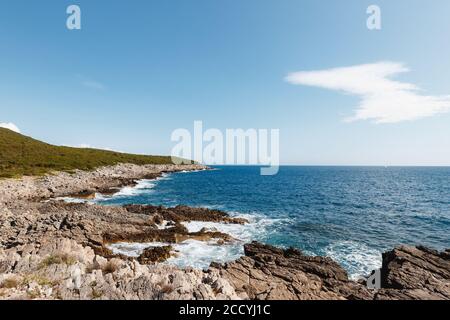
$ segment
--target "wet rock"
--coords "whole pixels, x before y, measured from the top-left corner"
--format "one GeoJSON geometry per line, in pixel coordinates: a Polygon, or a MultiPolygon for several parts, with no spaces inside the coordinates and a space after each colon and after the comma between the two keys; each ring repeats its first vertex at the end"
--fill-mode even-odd
{"type": "Polygon", "coordinates": [[[187,300],[195,297],[203,299],[239,299],[233,288],[225,279],[220,279],[217,274],[191,269],[182,270],[174,266],[157,264],[153,265],[142,265],[137,260],[107,259],[94,255],[91,248],[82,246],[70,239],[46,239],[42,245],[29,245],[0,251],[0,258],[9,268],[0,274],[0,299],[64,299],[103,300],[126,299],[130,300],[149,299],[160,299],[187,300]],[[70,260],[52,258],[69,255],[74,258],[70,260]]]}
{"type": "Polygon", "coordinates": [[[224,243],[236,240],[231,236],[225,233],[219,232],[202,231],[190,233],[187,228],[182,225],[177,223],[175,226],[163,229],[153,228],[148,228],[141,232],[129,233],[121,231],[114,233],[109,232],[103,235],[104,242],[108,244],[122,242],[128,242],[147,243],[151,242],[174,243],[180,243],[187,240],[208,241],[212,239],[221,239],[224,243]]]}
{"type": "Polygon", "coordinates": [[[211,265],[211,269],[217,270],[221,276],[230,282],[242,299],[270,300],[294,300],[298,299],[305,300],[328,299],[372,299],[374,295],[363,286],[348,279],[346,271],[331,259],[322,257],[312,257],[304,255],[299,251],[294,249],[284,250],[255,242],[244,246],[246,256],[235,261],[221,265],[217,264],[211,265]]]}
{"type": "Polygon", "coordinates": [[[95,199],[96,195],[96,192],[94,191],[84,190],[84,191],[77,193],[69,195],[69,197],[74,198],[85,200],[90,200],[95,199]]]}
{"type": "Polygon", "coordinates": [[[248,223],[247,219],[230,217],[227,213],[219,210],[213,210],[205,208],[194,208],[186,206],[179,206],[172,208],[166,208],[162,206],[140,205],[128,205],[124,206],[129,212],[141,214],[154,215],[158,214],[163,217],[163,219],[177,223],[194,221],[213,222],[235,224],[244,224],[248,223]]]}
{"type": "Polygon", "coordinates": [[[172,256],[173,247],[171,246],[156,246],[158,247],[154,247],[146,248],[143,252],[138,258],[139,263],[144,264],[151,264],[160,262],[164,262],[172,256]]]}
{"type": "MultiPolygon", "coordinates": [[[[43,237],[64,237],[72,239],[83,245],[91,246],[94,251],[110,258],[112,254],[105,246],[109,238],[118,240],[143,241],[155,241],[160,240],[174,243],[190,239],[208,239],[214,236],[225,238],[230,238],[219,233],[209,235],[204,233],[189,235],[188,231],[177,222],[165,220],[163,215],[157,212],[151,216],[144,213],[134,213],[119,207],[114,208],[83,203],[66,203],[61,201],[41,200],[52,196],[57,197],[67,195],[74,195],[86,199],[91,198],[100,190],[111,190],[123,185],[134,184],[139,178],[155,178],[166,172],[172,172],[184,170],[197,170],[207,168],[199,165],[184,166],[168,165],[151,165],[141,166],[122,164],[117,166],[100,168],[92,172],[77,171],[73,174],[63,173],[37,178],[26,177],[20,180],[9,179],[0,181],[0,247],[10,248],[29,243],[39,243],[43,237]],[[173,229],[162,231],[156,231],[163,222],[167,222],[173,229]]],[[[164,208],[165,212],[172,210],[164,208]]]]}
{"type": "Polygon", "coordinates": [[[380,290],[368,290],[363,282],[350,281],[345,270],[332,260],[324,257],[310,257],[295,249],[285,250],[257,243],[245,245],[245,256],[235,261],[224,264],[213,263],[207,272],[191,268],[181,269],[174,266],[150,263],[162,261],[171,256],[170,247],[148,249],[137,259],[113,254],[105,245],[111,242],[154,242],[177,243],[190,239],[205,241],[215,240],[219,246],[235,240],[230,236],[213,229],[191,232],[182,224],[191,221],[243,224],[247,220],[231,217],[223,211],[181,206],[170,208],[150,206],[109,207],[83,203],[73,204],[48,200],[48,198],[76,194],[91,198],[93,192],[116,190],[121,186],[136,183],[137,179],[157,177],[165,172],[205,168],[200,166],[140,166],[124,164],[88,172],[77,171],[73,174],[64,173],[38,178],[26,177],[20,180],[0,180],[0,298],[7,299],[297,299],[450,299],[450,250],[440,252],[422,247],[400,247],[384,254],[380,290]]]}
{"type": "Polygon", "coordinates": [[[158,225],[162,225],[164,222],[164,218],[159,214],[155,214],[152,218],[154,224],[158,225]]]}
{"type": "MultiPolygon", "coordinates": [[[[70,238],[85,246],[90,246],[95,253],[107,257],[113,257],[112,252],[106,248],[106,244],[120,242],[150,242],[179,243],[190,239],[202,241],[217,240],[221,243],[236,241],[230,235],[221,232],[212,230],[203,230],[191,233],[180,221],[185,222],[186,217],[180,218],[175,209],[169,208],[142,206],[134,206],[132,210],[120,207],[105,206],[83,203],[67,203],[60,201],[34,202],[23,200],[19,200],[7,205],[8,212],[15,212],[0,217],[0,245],[9,248],[28,243],[39,243],[43,237],[64,238],[70,238]],[[150,207],[152,211],[148,213],[150,207]],[[172,218],[176,220],[166,220],[172,218]]],[[[209,209],[196,209],[193,211],[199,213],[189,218],[193,219],[205,217],[209,214],[209,209]]],[[[220,218],[214,217],[215,221],[229,222],[228,217],[225,213],[220,213],[220,218]]]]}
{"type": "Polygon", "coordinates": [[[294,249],[284,250],[255,242],[244,246],[246,256],[233,262],[222,264],[212,263],[210,269],[219,272],[220,276],[229,281],[242,299],[286,299],[290,300],[299,299],[303,300],[328,299],[339,300],[343,299],[358,300],[387,299],[450,299],[450,262],[446,251],[442,253],[422,247],[400,247],[383,255],[383,261],[381,285],[383,289],[377,290],[368,290],[364,282],[356,282],[349,280],[344,269],[329,258],[305,256],[301,251],[294,249]]]}

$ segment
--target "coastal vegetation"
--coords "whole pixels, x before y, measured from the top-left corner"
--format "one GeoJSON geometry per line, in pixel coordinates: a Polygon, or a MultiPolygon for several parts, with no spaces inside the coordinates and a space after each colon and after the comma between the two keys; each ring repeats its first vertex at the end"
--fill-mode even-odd
{"type": "Polygon", "coordinates": [[[63,171],[70,172],[77,169],[84,170],[92,170],[98,167],[123,163],[129,163],[141,165],[148,164],[168,164],[172,163],[171,157],[167,156],[153,156],[129,154],[104,150],[85,148],[77,148],[62,146],[57,146],[45,143],[4,128],[0,128],[0,178],[11,178],[25,176],[38,176],[57,171],[63,171]]]}

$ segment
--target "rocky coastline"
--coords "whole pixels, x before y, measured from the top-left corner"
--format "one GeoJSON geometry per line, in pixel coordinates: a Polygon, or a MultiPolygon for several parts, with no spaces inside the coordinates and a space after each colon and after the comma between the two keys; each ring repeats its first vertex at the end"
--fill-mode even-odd
{"type": "Polygon", "coordinates": [[[90,199],[98,193],[113,194],[122,187],[136,184],[139,179],[154,179],[165,173],[208,169],[200,165],[144,165],[122,164],[110,167],[104,167],[90,172],[58,173],[39,178],[27,177],[17,180],[0,180],[0,299],[254,299],[263,300],[270,299],[307,300],[314,299],[353,300],[396,299],[450,299],[450,251],[440,252],[422,247],[400,247],[384,254],[381,275],[381,290],[370,290],[363,281],[356,282],[349,279],[345,270],[328,257],[310,257],[295,249],[284,250],[258,243],[244,244],[245,256],[224,264],[212,263],[208,270],[184,269],[162,263],[176,253],[171,245],[188,240],[213,241],[218,245],[239,240],[216,230],[203,229],[197,232],[190,232],[183,223],[193,221],[212,222],[228,224],[246,224],[245,219],[231,217],[223,211],[181,206],[171,208],[147,205],[134,205],[119,207],[102,206],[89,203],[68,203],[54,199],[68,196],[90,199]],[[107,246],[119,242],[164,242],[167,246],[146,248],[138,258],[114,254],[107,246]]]}

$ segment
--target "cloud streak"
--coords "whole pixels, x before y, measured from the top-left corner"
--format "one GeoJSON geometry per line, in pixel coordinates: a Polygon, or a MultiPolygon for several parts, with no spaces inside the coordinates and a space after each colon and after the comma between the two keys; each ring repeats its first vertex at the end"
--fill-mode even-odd
{"type": "Polygon", "coordinates": [[[19,133],[21,132],[19,128],[13,123],[0,123],[0,128],[5,128],[13,131],[19,133]]]}
{"type": "Polygon", "coordinates": [[[359,96],[361,100],[353,116],[346,119],[346,121],[371,120],[377,123],[395,123],[423,118],[450,111],[450,96],[433,96],[420,94],[420,89],[414,84],[392,80],[393,76],[411,71],[404,64],[392,62],[381,62],[377,63],[315,71],[302,71],[289,74],[284,80],[292,84],[318,87],[338,91],[352,95],[359,96]]]}
{"type": "Polygon", "coordinates": [[[106,88],[107,87],[103,84],[99,82],[91,80],[84,80],[86,81],[82,81],[82,85],[88,88],[98,90],[105,90],[106,88]]]}
{"type": "Polygon", "coordinates": [[[89,144],[81,143],[83,144],[73,145],[62,145],[64,146],[74,148],[89,149],[93,149],[109,151],[121,153],[125,153],[123,151],[115,150],[111,148],[107,147],[96,147],[89,144]]]}

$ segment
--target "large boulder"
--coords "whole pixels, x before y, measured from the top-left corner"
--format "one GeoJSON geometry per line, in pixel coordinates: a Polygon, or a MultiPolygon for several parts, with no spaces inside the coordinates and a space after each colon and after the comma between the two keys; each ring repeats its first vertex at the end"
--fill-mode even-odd
{"type": "Polygon", "coordinates": [[[393,250],[383,254],[383,264],[381,272],[381,285],[382,289],[376,294],[376,299],[418,299],[422,300],[429,299],[450,300],[450,251],[439,252],[420,246],[416,247],[402,246],[393,250]]]}

